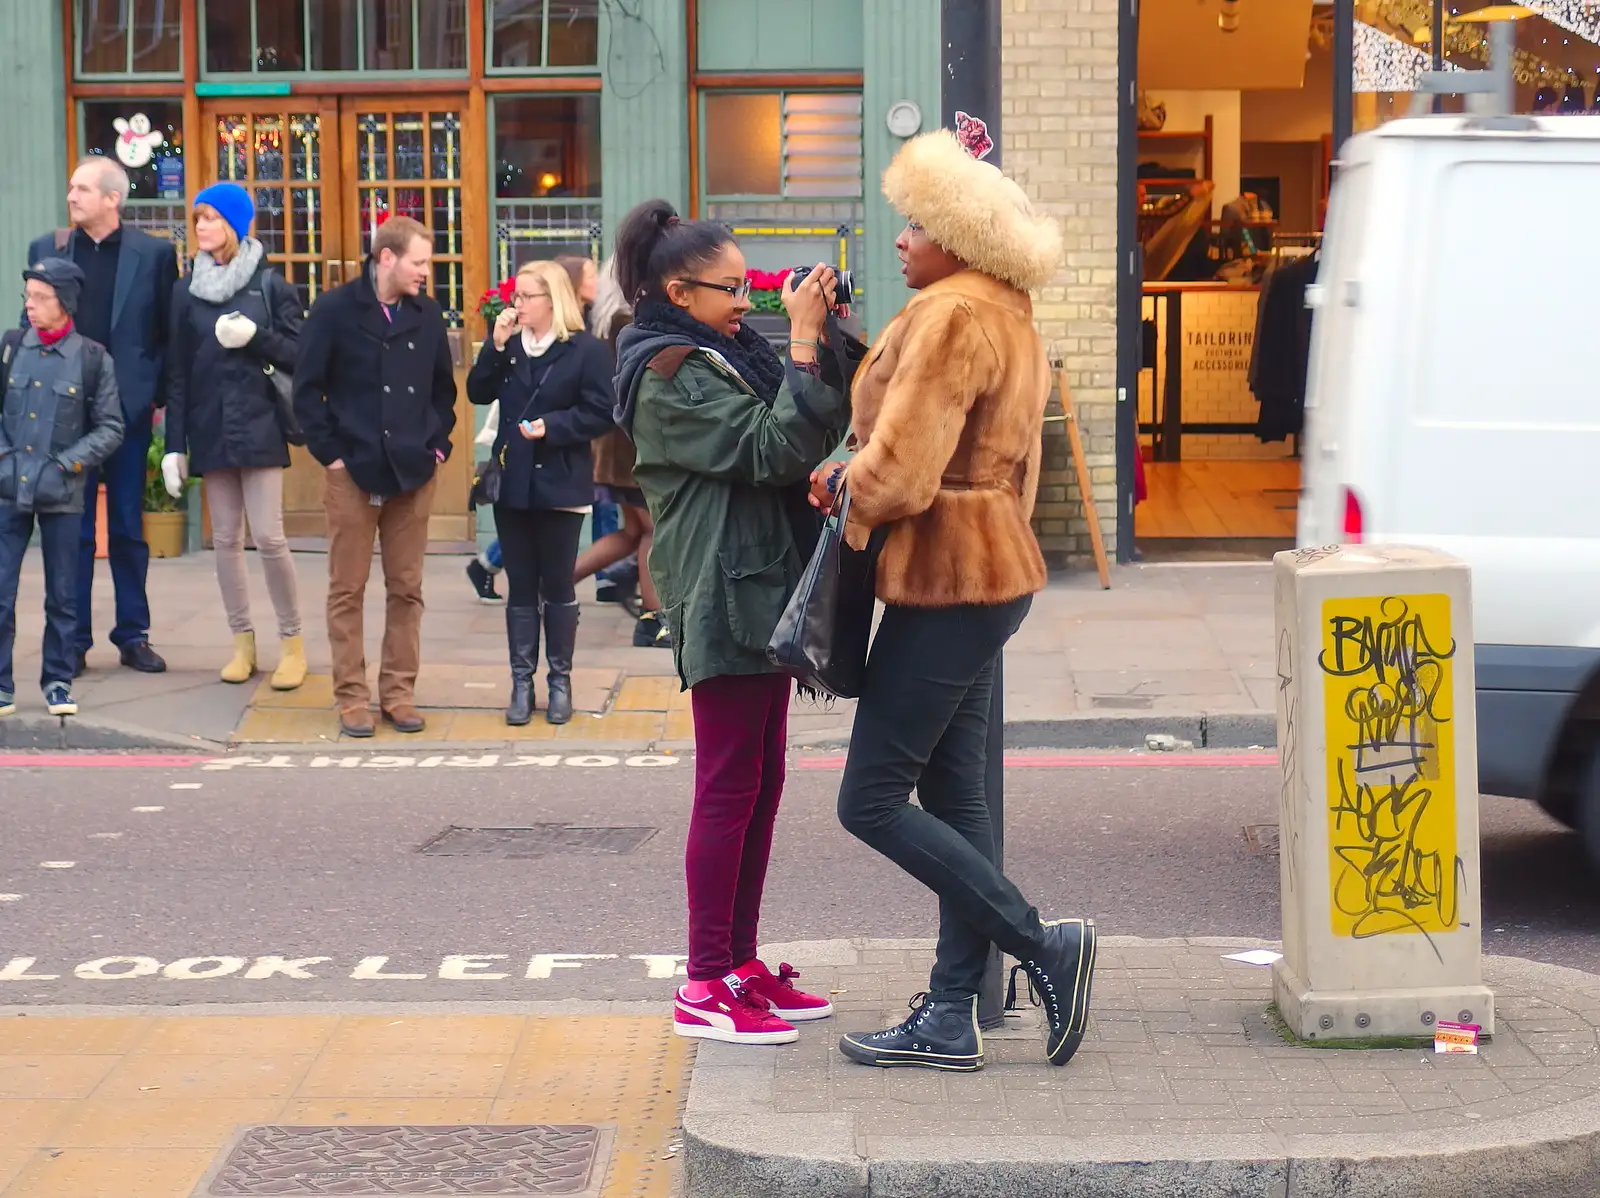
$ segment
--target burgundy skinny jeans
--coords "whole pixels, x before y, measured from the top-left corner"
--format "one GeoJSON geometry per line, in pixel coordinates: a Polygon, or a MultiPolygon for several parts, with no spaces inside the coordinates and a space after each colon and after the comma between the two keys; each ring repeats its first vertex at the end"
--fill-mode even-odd
{"type": "Polygon", "coordinates": [[[691,688],[696,750],[695,790],[685,858],[689,919],[687,975],[695,982],[722,978],[756,957],[760,908],[776,817],[785,777],[790,681],[786,675],[766,674],[743,676],[717,676],[691,688]]]}

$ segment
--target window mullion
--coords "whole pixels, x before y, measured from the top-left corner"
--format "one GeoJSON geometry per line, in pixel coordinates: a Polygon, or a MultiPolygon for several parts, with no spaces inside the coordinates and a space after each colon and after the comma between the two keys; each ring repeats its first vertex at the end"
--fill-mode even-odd
{"type": "Polygon", "coordinates": [[[250,0],[250,73],[255,74],[259,68],[259,39],[258,0],[250,0]]]}
{"type": "Polygon", "coordinates": [[[549,58],[550,0],[543,0],[541,22],[541,39],[540,68],[549,68],[549,58]]]}
{"type": "Polygon", "coordinates": [[[419,12],[421,0],[410,0],[410,6],[412,41],[412,70],[420,69],[420,23],[419,12]]]}
{"type": "Polygon", "coordinates": [[[366,0],[359,0],[356,4],[357,14],[356,30],[357,34],[357,70],[366,71],[366,53],[365,18],[366,0]]]}

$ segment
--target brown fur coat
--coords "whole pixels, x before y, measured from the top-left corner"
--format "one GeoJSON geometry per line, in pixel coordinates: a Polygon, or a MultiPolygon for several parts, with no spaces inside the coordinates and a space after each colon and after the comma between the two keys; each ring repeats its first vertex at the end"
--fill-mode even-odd
{"type": "Polygon", "coordinates": [[[879,562],[877,593],[887,603],[918,607],[1003,603],[1040,590],[1046,583],[1046,566],[1029,523],[1039,485],[1042,419],[1050,388],[1050,373],[1027,293],[986,274],[967,269],[921,291],[880,335],[856,375],[853,390],[853,432],[859,451],[846,470],[852,505],[846,539],[857,548],[864,548],[872,528],[889,525],[879,562]]]}

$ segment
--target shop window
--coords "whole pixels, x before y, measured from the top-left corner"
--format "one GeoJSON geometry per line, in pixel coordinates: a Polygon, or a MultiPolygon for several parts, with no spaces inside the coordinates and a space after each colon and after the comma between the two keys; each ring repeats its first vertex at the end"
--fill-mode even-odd
{"type": "Polygon", "coordinates": [[[182,75],[179,0],[78,0],[76,8],[77,72],[80,77],[139,75],[182,75]]]}
{"type": "Polygon", "coordinates": [[[322,71],[424,71],[457,72],[466,70],[466,0],[207,0],[205,10],[205,68],[213,74],[322,71]]]}
{"type": "MultiPolygon", "coordinates": [[[[1511,20],[1514,32],[1514,112],[1571,115],[1600,112],[1600,8],[1590,0],[1526,0],[1520,5],[1506,5],[1496,0],[1456,0],[1438,15],[1444,36],[1436,56],[1432,41],[1436,0],[1356,0],[1353,71],[1355,98],[1354,127],[1358,132],[1410,114],[1423,74],[1434,69],[1436,59],[1444,71],[1483,70],[1491,64],[1489,18],[1511,20]]],[[[1447,96],[1438,103],[1443,112],[1462,112],[1466,106],[1460,96],[1447,96]]]]}
{"type": "Polygon", "coordinates": [[[117,160],[130,177],[129,203],[185,200],[183,107],[181,99],[118,99],[110,100],[84,100],[81,107],[81,151],[85,154],[102,154],[117,160]]]}
{"type": "Polygon", "coordinates": [[[128,224],[173,241],[182,253],[186,233],[185,148],[182,99],[176,97],[169,99],[138,99],[86,100],[80,103],[79,152],[86,155],[103,155],[118,162],[129,176],[130,186],[123,217],[128,224]]]}
{"type": "Polygon", "coordinates": [[[859,93],[762,93],[716,92],[704,96],[704,136],[705,192],[711,196],[762,196],[792,199],[861,197],[862,193],[862,102],[859,93]]]}
{"type": "Polygon", "coordinates": [[[562,96],[498,97],[493,110],[496,278],[508,277],[523,260],[568,254],[594,255],[598,252],[601,190],[600,105],[598,95],[562,96]]]}
{"type": "Polygon", "coordinates": [[[490,60],[493,68],[510,71],[549,68],[596,68],[599,55],[599,0],[493,0],[490,26],[492,51],[490,60]]]}

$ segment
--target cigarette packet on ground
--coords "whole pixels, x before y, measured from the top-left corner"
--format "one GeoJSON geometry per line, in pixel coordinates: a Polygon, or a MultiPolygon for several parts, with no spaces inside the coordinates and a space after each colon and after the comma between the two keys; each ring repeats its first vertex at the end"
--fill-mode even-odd
{"type": "Polygon", "coordinates": [[[1465,1024],[1443,1021],[1439,1021],[1435,1028],[1434,1047],[1436,1053],[1457,1054],[1477,1054],[1481,1025],[1465,1024]]]}

